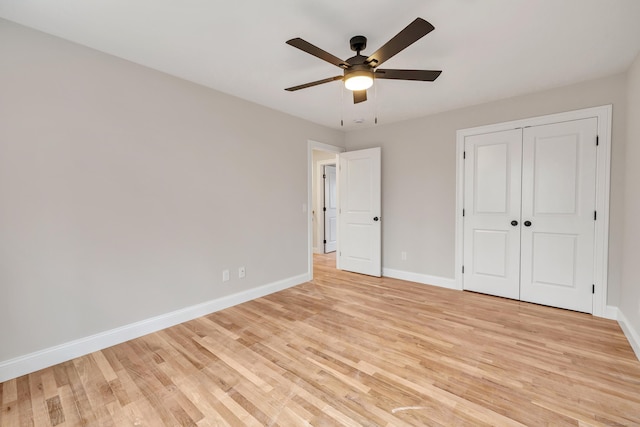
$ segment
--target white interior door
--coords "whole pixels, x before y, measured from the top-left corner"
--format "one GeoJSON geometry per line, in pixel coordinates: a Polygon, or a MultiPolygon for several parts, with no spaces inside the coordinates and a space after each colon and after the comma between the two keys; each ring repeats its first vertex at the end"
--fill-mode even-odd
{"type": "Polygon", "coordinates": [[[591,313],[593,301],[592,294],[595,226],[596,152],[597,118],[586,119],[526,128],[523,137],[522,209],[521,300],[591,313]]]}
{"type": "Polygon", "coordinates": [[[341,153],[338,157],[338,182],[339,194],[338,217],[338,268],[354,272],[380,277],[381,273],[381,149],[377,148],[341,153]]]}
{"type": "Polygon", "coordinates": [[[520,230],[522,129],[466,137],[465,142],[465,182],[464,243],[464,289],[508,298],[519,299],[520,264],[520,230]]]}
{"type": "Polygon", "coordinates": [[[324,204],[323,208],[324,218],[324,253],[328,253],[336,251],[337,241],[337,208],[336,165],[324,165],[324,204]]]}

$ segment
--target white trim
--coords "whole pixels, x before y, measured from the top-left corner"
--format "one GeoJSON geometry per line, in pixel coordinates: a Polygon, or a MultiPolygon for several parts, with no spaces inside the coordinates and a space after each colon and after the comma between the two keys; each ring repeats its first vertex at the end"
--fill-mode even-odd
{"type": "Polygon", "coordinates": [[[312,186],[313,162],[313,150],[325,151],[338,154],[347,150],[342,147],[330,145],[311,140],[308,140],[307,145],[307,217],[307,234],[308,238],[307,249],[308,254],[307,255],[308,262],[307,263],[307,273],[309,277],[309,281],[313,279],[313,232],[312,215],[311,210],[313,193],[312,186]]]}
{"type": "Polygon", "coordinates": [[[614,320],[618,320],[618,308],[614,306],[607,305],[605,311],[605,312],[603,317],[607,319],[614,320]]]}
{"type": "Polygon", "coordinates": [[[618,310],[617,313],[618,322],[622,330],[629,342],[637,358],[640,360],[640,334],[638,331],[634,330],[630,322],[626,318],[622,312],[623,311],[618,310]]]}
{"type": "Polygon", "coordinates": [[[595,239],[594,272],[595,291],[593,307],[593,315],[600,317],[610,317],[606,304],[608,285],[608,277],[609,204],[610,188],[611,137],[612,105],[602,106],[524,119],[466,129],[458,130],[456,134],[456,164],[457,172],[456,195],[455,254],[455,280],[457,289],[463,289],[463,278],[461,270],[463,263],[463,223],[462,210],[464,206],[464,165],[463,155],[465,138],[469,136],[495,132],[529,126],[535,126],[596,117],[598,121],[599,148],[597,162],[596,193],[596,209],[598,213],[598,218],[595,225],[595,239]]]}
{"type": "Polygon", "coordinates": [[[302,274],[258,287],[181,309],[93,335],[8,360],[0,362],[0,383],[8,380],[115,345],[221,310],[239,304],[307,282],[311,279],[308,274],[302,274]]]}
{"type": "Polygon", "coordinates": [[[383,276],[408,281],[445,288],[458,290],[455,279],[428,275],[405,271],[386,268],[382,268],[382,272],[383,276]]]}
{"type": "Polygon", "coordinates": [[[599,142],[597,162],[596,189],[596,208],[598,215],[595,226],[594,271],[595,292],[593,310],[594,316],[606,317],[608,288],[608,269],[609,219],[610,191],[610,180],[612,120],[612,105],[600,107],[595,113],[598,120],[598,130],[599,142]]]}

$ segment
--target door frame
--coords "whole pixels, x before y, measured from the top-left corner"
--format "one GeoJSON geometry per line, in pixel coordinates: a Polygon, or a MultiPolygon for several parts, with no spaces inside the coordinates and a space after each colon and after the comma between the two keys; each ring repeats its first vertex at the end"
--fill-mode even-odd
{"type": "Polygon", "coordinates": [[[597,219],[595,223],[594,280],[595,289],[593,303],[593,316],[616,319],[616,311],[614,307],[607,306],[608,274],[609,207],[610,201],[610,172],[611,156],[612,104],[583,109],[470,128],[458,130],[456,134],[456,193],[455,240],[455,283],[457,289],[463,290],[463,277],[462,272],[464,243],[462,210],[464,205],[464,139],[469,136],[527,127],[597,117],[597,132],[599,140],[596,171],[596,203],[597,219]]]}
{"type": "MultiPolygon", "coordinates": [[[[321,160],[316,163],[317,168],[316,173],[316,182],[321,183],[317,187],[316,202],[316,206],[320,209],[323,205],[324,199],[325,183],[323,178],[324,166],[328,166],[332,165],[337,167],[337,158],[333,160],[321,160]]],[[[319,211],[318,213],[322,213],[322,222],[319,217],[317,218],[316,237],[319,246],[320,244],[320,236],[324,237],[325,222],[324,219],[324,212],[319,211]]],[[[324,247],[316,247],[317,250],[323,249],[318,253],[324,253],[324,247]]]]}
{"type": "Polygon", "coordinates": [[[307,272],[308,280],[313,280],[313,216],[311,207],[313,206],[313,190],[312,186],[313,178],[313,150],[323,151],[338,154],[346,151],[345,147],[341,147],[327,144],[312,140],[307,140],[307,202],[305,207],[307,216],[307,265],[308,270],[307,272]]]}

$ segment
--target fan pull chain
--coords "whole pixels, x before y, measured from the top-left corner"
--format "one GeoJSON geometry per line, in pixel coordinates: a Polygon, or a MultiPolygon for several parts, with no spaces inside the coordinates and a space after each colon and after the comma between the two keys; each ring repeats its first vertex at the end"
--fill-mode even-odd
{"type": "Polygon", "coordinates": [[[377,82],[374,87],[374,123],[377,124],[378,122],[378,110],[377,91],[377,82]]]}
{"type": "Polygon", "coordinates": [[[344,125],[343,119],[344,117],[344,84],[342,84],[341,87],[341,121],[340,119],[341,127],[345,126],[344,125]]]}

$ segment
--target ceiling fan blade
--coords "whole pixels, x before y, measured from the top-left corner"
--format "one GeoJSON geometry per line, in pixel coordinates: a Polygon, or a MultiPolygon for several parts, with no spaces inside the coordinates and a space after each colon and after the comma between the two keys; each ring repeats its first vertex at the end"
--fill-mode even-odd
{"type": "Polygon", "coordinates": [[[316,57],[339,67],[345,69],[350,67],[350,64],[304,40],[300,38],[295,38],[287,41],[286,43],[316,57]]]}
{"type": "Polygon", "coordinates": [[[332,77],[316,81],[300,85],[284,89],[287,91],[296,91],[298,90],[307,88],[326,83],[332,82],[338,80],[342,80],[344,76],[336,76],[332,77]]]}
{"type": "Polygon", "coordinates": [[[443,71],[429,70],[416,70],[382,69],[376,69],[375,74],[375,79],[395,79],[404,80],[427,81],[435,81],[442,72],[443,71]]]}
{"type": "Polygon", "coordinates": [[[433,30],[434,30],[434,26],[422,18],[417,18],[373,54],[367,58],[366,62],[375,67],[380,65],[433,30]]]}
{"type": "Polygon", "coordinates": [[[366,90],[360,90],[358,91],[353,91],[353,95],[354,103],[355,104],[366,101],[367,99],[367,94],[366,90]]]}

